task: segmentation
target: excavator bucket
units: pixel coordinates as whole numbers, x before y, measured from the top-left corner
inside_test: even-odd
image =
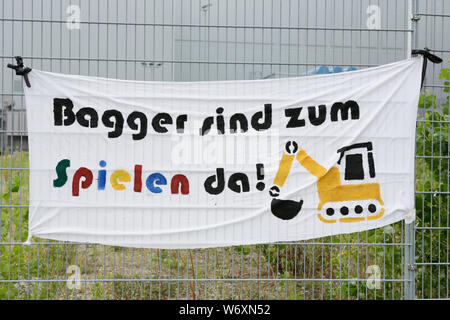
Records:
[[[289,220],[294,218],[301,211],[303,203],[303,199],[298,202],[292,200],[272,199],[271,206],[271,210],[273,214],[274,215],[278,218],[285,220]]]

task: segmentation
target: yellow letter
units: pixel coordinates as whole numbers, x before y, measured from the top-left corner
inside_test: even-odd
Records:
[[[131,180],[131,178],[128,172],[124,170],[116,170],[111,176],[110,180],[111,182],[112,187],[116,190],[123,190],[125,189],[125,185],[122,184],[117,181],[126,182],[130,182]]]

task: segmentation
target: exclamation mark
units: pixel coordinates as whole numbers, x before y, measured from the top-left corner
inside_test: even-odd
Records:
[[[264,178],[264,166],[262,163],[258,163],[257,165],[256,163],[257,179],[258,180],[263,180]],[[265,183],[261,181],[260,181],[256,184],[256,188],[260,191],[264,190],[265,186]]]

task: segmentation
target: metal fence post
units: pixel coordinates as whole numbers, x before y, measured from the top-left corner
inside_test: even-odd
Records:
[[[405,300],[413,300],[415,297],[415,233],[414,222],[405,225],[405,242],[407,245],[405,249],[405,257],[404,266],[405,270],[404,274],[405,278]],[[411,57],[411,50],[415,48],[417,32],[416,31],[417,20],[414,17],[415,8],[417,8],[417,0],[408,0],[408,29],[413,30],[408,35],[407,57]],[[414,171],[416,173],[416,166]],[[415,184],[416,179],[414,179]]]
[[[410,223],[411,224],[406,224],[405,241],[408,245],[405,249],[405,300],[413,300],[415,297],[415,268],[416,270],[415,261],[415,233],[414,222]]]

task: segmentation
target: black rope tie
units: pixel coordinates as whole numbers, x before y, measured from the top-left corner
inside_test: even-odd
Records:
[[[429,48],[425,47],[424,49],[416,49],[411,52],[414,55],[423,55],[422,77],[421,80],[421,87],[423,87],[423,84],[426,73],[427,63],[428,60],[435,64],[439,64],[442,63],[442,59],[439,57],[431,53]]]
[[[23,76],[24,79],[27,86],[27,87],[31,87],[28,76],[28,74],[32,69],[28,67],[24,66],[23,60],[21,56],[16,56],[15,58],[17,65],[9,64],[7,64],[7,67],[15,70],[16,74],[16,75]]]

